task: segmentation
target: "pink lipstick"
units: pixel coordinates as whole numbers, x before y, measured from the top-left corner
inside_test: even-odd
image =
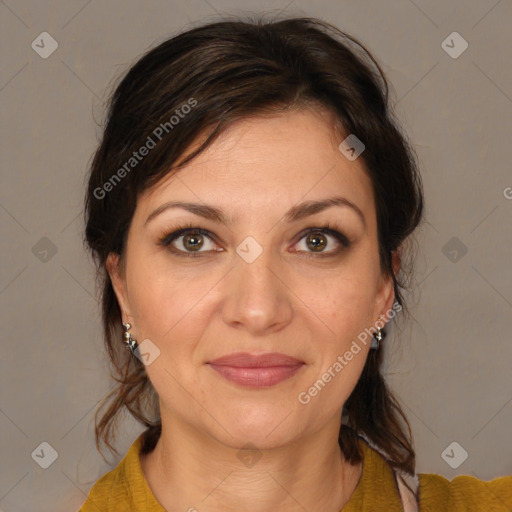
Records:
[[[252,355],[247,353],[234,353],[208,362],[209,366],[225,378],[240,385],[252,387],[269,387],[290,378],[297,373],[305,363],[295,358],[279,353],[269,353],[256,355]]]

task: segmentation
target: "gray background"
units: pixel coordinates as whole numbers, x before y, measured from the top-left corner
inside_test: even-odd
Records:
[[[419,249],[413,306],[414,319],[386,361],[390,384],[400,398],[413,426],[420,472],[440,473],[450,479],[459,474],[471,474],[485,480],[512,472],[512,446],[509,436],[512,417],[511,363],[512,261],[512,179],[510,150],[512,99],[511,1],[335,1],[264,1],[192,0],[187,2],[163,1],[5,1],[0,4],[2,58],[0,88],[2,167],[0,214],[3,244],[0,286],[2,344],[0,429],[2,433],[0,509],[4,511],[77,511],[93,483],[120,460],[107,466],[96,452],[93,439],[93,418],[96,405],[110,387],[102,341],[92,265],[81,245],[84,176],[97,141],[110,83],[148,48],[197,21],[213,21],[221,13],[269,12],[322,17],[362,40],[378,59],[391,81],[398,114],[419,155],[425,186],[428,221],[418,233]],[[30,45],[45,30],[59,43],[56,51],[44,60]],[[59,455],[51,466],[43,470],[30,455],[43,442],[48,442]],[[441,44],[455,30],[468,42],[468,49],[457,58],[450,57]],[[452,469],[441,455],[454,440],[470,454],[458,468]],[[142,429],[127,418],[118,447],[123,454]],[[450,460],[460,460],[462,449],[455,447]],[[460,50],[460,40],[444,43]]]

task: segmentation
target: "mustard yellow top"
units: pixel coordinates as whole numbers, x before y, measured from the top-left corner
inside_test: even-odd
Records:
[[[419,474],[419,512],[512,512],[512,476],[499,477],[491,481],[482,481],[470,476],[458,476],[450,481],[440,475],[432,474]],[[141,469],[139,454],[143,434],[141,434],[132,445],[124,458],[117,467],[100,478],[94,485],[79,512],[117,512],[121,511],[152,512],[166,512],[153,495]],[[349,501],[340,512],[358,512],[362,511],[381,512],[403,512],[402,504],[391,466],[386,461],[382,455],[360,440],[363,457],[363,471],[359,482]]]

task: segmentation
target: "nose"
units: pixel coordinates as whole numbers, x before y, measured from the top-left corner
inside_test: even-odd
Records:
[[[231,327],[241,330],[245,329],[251,336],[263,336],[279,331],[290,323],[293,315],[292,291],[285,281],[285,277],[280,269],[278,258],[273,256],[270,250],[264,250],[252,261],[244,256],[243,250],[234,256],[233,267],[226,277],[222,315],[225,323]]]

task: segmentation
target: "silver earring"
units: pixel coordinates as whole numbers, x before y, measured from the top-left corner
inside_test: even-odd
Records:
[[[373,335],[370,347],[371,349],[376,350],[380,347],[380,342],[383,338],[382,332],[380,328],[378,328],[377,332]]]
[[[131,334],[129,331],[130,327],[131,329],[131,324],[127,323],[126,324],[122,323],[124,331],[123,337],[124,344],[125,342],[130,350],[131,350],[132,354],[134,353],[138,345],[136,340],[132,338]]]

